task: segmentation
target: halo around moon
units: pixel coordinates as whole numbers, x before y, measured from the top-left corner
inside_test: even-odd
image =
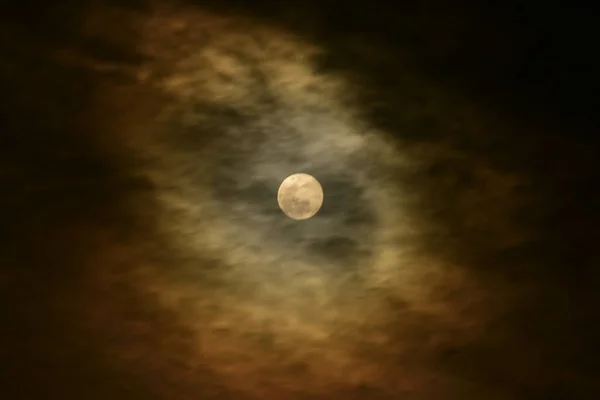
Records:
[[[302,173],[298,173],[289,176],[282,182],[278,190],[277,199],[279,206],[285,215],[295,220],[304,220],[313,217],[319,210],[323,203],[323,190],[321,185],[316,178],[308,174]]]

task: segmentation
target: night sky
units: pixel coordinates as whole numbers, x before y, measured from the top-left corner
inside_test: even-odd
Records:
[[[276,1],[99,1],[61,2],[10,1],[0,9],[0,186],[0,397],[8,399],[247,400],[272,399],[535,400],[600,398],[598,381],[600,324],[597,228],[599,224],[597,74],[592,10],[570,6],[524,6],[513,0],[496,7],[480,1],[424,1],[412,6],[392,2]],[[300,172],[316,176],[324,190],[324,204],[317,215],[303,222],[287,218],[277,206],[277,187],[288,175]]]

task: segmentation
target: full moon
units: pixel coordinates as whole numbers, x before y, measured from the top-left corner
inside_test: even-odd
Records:
[[[322,187],[316,178],[308,174],[302,173],[298,173],[289,176],[282,182],[279,188],[277,196],[278,204],[284,214],[295,220],[304,220],[313,217],[319,210],[323,203],[323,191]]]

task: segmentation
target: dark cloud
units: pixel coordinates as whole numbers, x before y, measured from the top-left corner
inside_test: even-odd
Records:
[[[335,6],[326,2],[207,2],[153,4],[106,2],[75,7],[39,7],[36,13],[7,8],[0,44],[6,56],[0,62],[0,80],[6,101],[1,113],[0,179],[5,192],[0,200],[0,311],[3,316],[1,357],[10,371],[5,389],[16,398],[239,399],[289,398],[424,399],[480,399],[595,398],[596,298],[597,280],[594,229],[598,222],[595,163],[597,149],[589,134],[592,121],[587,100],[565,82],[582,82],[583,70],[552,62],[554,73],[538,74],[548,56],[565,48],[546,18],[535,18],[539,33],[514,22],[529,10],[495,13],[490,9],[428,2],[393,12],[386,6]],[[294,172],[306,172],[318,177],[326,193],[322,210],[302,224],[283,217],[275,201],[278,183]],[[582,54],[571,49],[569,60],[581,60]]]

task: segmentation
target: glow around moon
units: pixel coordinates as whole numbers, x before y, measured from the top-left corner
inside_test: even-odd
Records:
[[[323,203],[323,191],[322,187],[316,178],[308,174],[302,173],[298,173],[288,176],[282,183],[279,188],[277,198],[279,206],[284,213],[290,218],[297,220],[304,220],[313,217],[319,210]]]

